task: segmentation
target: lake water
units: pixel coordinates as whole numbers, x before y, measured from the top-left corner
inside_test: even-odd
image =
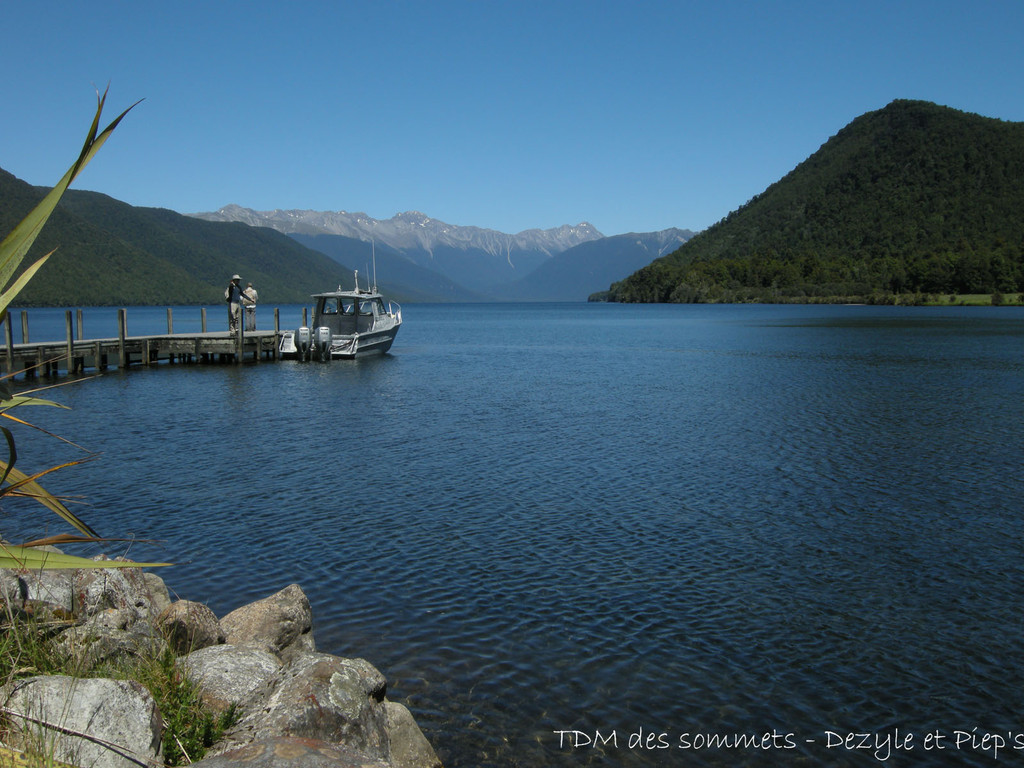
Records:
[[[181,597],[208,602],[218,615],[296,582],[311,599],[319,650],[369,659],[388,677],[390,698],[407,703],[448,768],[496,766],[1024,765],[1024,310],[794,306],[414,305],[404,307],[405,324],[389,356],[352,362],[159,367],[107,374],[47,393],[73,410],[33,409],[22,416],[103,455],[47,478],[48,489],[82,496],[76,511],[102,533],[162,540],[131,546],[129,557],[179,562],[160,574]],[[19,432],[19,464],[34,469],[77,455],[65,444]],[[0,529],[12,536],[62,528],[41,512],[7,503],[0,514]],[[164,311],[147,311],[160,331]]]

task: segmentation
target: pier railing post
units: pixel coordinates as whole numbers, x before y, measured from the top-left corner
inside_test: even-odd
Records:
[[[273,348],[272,355],[274,360],[277,360],[279,356],[280,323],[279,312],[279,308],[274,308],[274,330],[275,332],[273,340]]]
[[[21,312],[22,340],[22,343],[29,344],[29,333],[28,318],[27,311],[23,310]]]
[[[166,310],[167,316],[167,332],[169,335],[173,334],[172,308],[168,307]]]
[[[201,329],[202,333],[207,333],[207,322],[206,307],[201,307]]]
[[[66,370],[69,374],[73,373],[75,369],[74,352],[74,344],[72,316],[71,310],[65,310],[65,317],[66,343]]]
[[[122,308],[118,310],[118,340],[119,362],[119,367],[126,370],[129,366],[129,362],[126,358],[125,340],[126,336],[126,309]]]
[[[80,307],[76,311],[77,330],[76,339],[81,340],[85,339],[84,334],[83,311]]]

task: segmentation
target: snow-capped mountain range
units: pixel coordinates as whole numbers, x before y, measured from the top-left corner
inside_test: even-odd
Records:
[[[352,269],[369,270],[372,261],[382,284],[412,300],[431,301],[539,300],[585,300],[592,293],[607,289],[612,282],[623,278],[660,256],[672,251],[694,234],[688,230],[669,229],[660,232],[606,237],[588,223],[508,234],[485,228],[451,225],[418,212],[404,212],[382,221],[362,213],[291,210],[258,211],[229,204],[215,212],[189,214],[208,221],[235,222],[274,229]]]
[[[190,214],[196,217],[212,221],[239,221],[254,226],[270,227],[286,234],[336,235],[389,246],[397,249],[420,248],[429,252],[439,246],[479,250],[494,256],[506,257],[516,251],[536,251],[553,256],[583,242],[600,239],[605,236],[587,222],[545,230],[531,229],[513,235],[486,228],[452,225],[415,211],[400,213],[387,220],[375,219],[362,212],[294,210],[257,211],[234,205],[228,205],[215,212]]]

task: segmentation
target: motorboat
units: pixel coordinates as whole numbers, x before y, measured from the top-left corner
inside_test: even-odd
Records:
[[[388,352],[402,323],[402,311],[400,305],[384,298],[375,285],[369,290],[360,290],[357,270],[354,276],[354,289],[350,291],[342,290],[340,285],[336,291],[313,294],[314,305],[311,325],[282,333],[279,350],[281,357],[308,360],[347,359]]]

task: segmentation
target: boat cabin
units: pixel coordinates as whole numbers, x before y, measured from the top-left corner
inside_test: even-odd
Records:
[[[373,329],[377,318],[388,314],[381,295],[370,294],[364,295],[337,293],[315,295],[316,301],[313,316],[313,327],[329,327],[333,335],[350,335],[354,333],[365,333]]]

